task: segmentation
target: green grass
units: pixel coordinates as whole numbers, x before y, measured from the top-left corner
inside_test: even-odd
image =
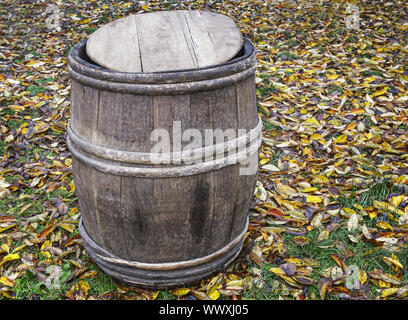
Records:
[[[383,73],[379,71],[375,70],[365,70],[367,71],[363,71],[362,74],[365,76],[374,76],[372,75],[383,77]]]
[[[392,184],[390,180],[383,178],[376,182],[371,185],[360,197],[353,193],[359,189],[353,188],[352,193],[349,197],[343,196],[345,195],[340,196],[337,200],[343,207],[350,207],[355,204],[359,204],[363,207],[372,206],[374,201],[374,200],[381,201],[386,200],[391,193],[396,192],[400,189],[400,187]],[[368,169],[373,169],[373,167],[365,167]]]
[[[285,51],[281,52],[277,54],[277,58],[282,58],[284,60],[294,60],[298,59],[298,56],[296,54],[292,53],[289,51]]]
[[[317,260],[321,266],[313,268],[313,273],[308,277],[315,280],[315,284],[307,286],[307,296],[310,300],[312,296],[320,299],[319,286],[319,282],[322,276],[323,271],[329,268],[338,265],[330,254],[334,254],[342,258],[344,263],[348,266],[355,265],[361,270],[369,272],[375,269],[382,269],[384,272],[393,273],[390,267],[386,265],[382,259],[384,257],[389,257],[394,253],[401,262],[408,261],[408,250],[401,250],[397,252],[391,252],[382,248],[371,250],[377,248],[374,244],[366,242],[359,238],[357,243],[352,242],[349,238],[349,231],[347,230],[346,221],[341,219],[338,227],[330,232],[327,239],[318,241],[318,237],[320,233],[328,224],[326,223],[319,227],[312,230],[304,236],[312,240],[308,243],[303,245],[298,245],[293,241],[294,235],[283,233],[282,238],[286,248],[286,252],[282,258],[301,258],[307,257]],[[285,282],[269,270],[272,267],[277,267],[285,261],[281,259],[278,264],[270,263],[264,263],[261,268],[261,277],[265,284],[260,287],[255,286],[243,293],[242,297],[248,299],[266,300],[277,299],[281,296],[286,295],[284,298],[291,298],[291,296],[281,284]],[[381,201],[385,201],[391,193],[399,191],[399,187],[394,185],[387,179],[381,179],[375,183],[360,197],[353,195],[349,197],[342,196],[337,199],[341,206],[351,208],[358,212],[359,210],[352,205],[358,204],[364,207],[371,206],[374,200]],[[370,283],[364,283],[369,287],[371,291],[366,292],[367,298],[374,299],[378,294],[376,286]],[[374,227],[380,217],[372,219],[366,216],[360,224],[364,223],[369,227]],[[402,269],[401,280],[404,284],[408,278],[408,272]],[[328,293],[326,299],[338,299],[338,296]],[[357,230],[350,233],[356,237],[360,232]]]
[[[17,284],[16,289],[16,299],[20,300],[23,299],[59,300],[62,298],[66,298],[65,294],[74,284],[80,280],[80,276],[67,282],[71,273],[75,270],[72,264],[68,262],[64,262],[61,266],[61,272],[59,282],[59,288],[52,289],[48,289],[43,281],[39,281],[36,275],[32,271],[27,270],[24,275],[16,280]],[[116,287],[114,282],[111,277],[105,274],[97,267],[87,261],[86,264],[90,268],[86,271],[93,270],[98,271],[98,275],[93,278],[84,278],[83,280],[87,281],[90,287],[88,293],[89,295],[100,296],[109,292],[116,291]],[[40,253],[38,257],[42,257]]]
[[[174,300],[178,297],[176,296],[171,294],[169,290],[161,290],[158,295],[157,299],[162,300]]]
[[[42,79],[37,79],[34,81],[38,84],[45,84],[52,81],[55,81],[55,78],[51,77]]]
[[[25,89],[28,91],[29,91],[31,96],[33,96],[39,93],[44,92],[47,90],[43,87],[41,86],[37,86],[33,85],[31,86],[29,86]]]
[[[268,86],[257,89],[262,96],[265,96],[272,92],[278,92],[279,90],[273,85],[268,85]]]
[[[259,280],[255,281],[250,289],[243,292],[242,295],[242,299],[265,300],[278,300],[280,292],[282,287],[281,286],[280,281],[278,281],[278,277],[271,272],[267,270],[273,266],[267,263],[264,263],[261,268],[261,274]],[[256,265],[251,265],[251,267],[256,267]]]
[[[263,121],[263,126],[265,130],[280,130],[280,128],[274,125],[269,122],[265,121]],[[263,109],[258,108],[261,110]]]

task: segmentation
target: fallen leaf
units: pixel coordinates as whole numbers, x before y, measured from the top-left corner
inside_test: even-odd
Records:
[[[310,195],[306,197],[306,202],[311,203],[321,203],[322,201],[322,199],[316,196],[314,196]]]
[[[0,262],[0,266],[1,266],[7,262],[9,261],[16,260],[20,258],[19,254],[12,253],[14,254],[9,254],[3,257],[2,261]]]

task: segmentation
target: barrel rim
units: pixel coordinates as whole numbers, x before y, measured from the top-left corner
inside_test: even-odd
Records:
[[[249,226],[249,218],[247,217],[245,221],[245,225],[238,235],[229,241],[227,244],[211,253],[197,258],[187,260],[166,262],[161,262],[149,263],[138,261],[124,259],[115,255],[99,245],[90,237],[85,228],[82,219],[80,220],[79,229],[81,236],[86,243],[96,256],[106,262],[116,265],[124,266],[136,269],[150,270],[155,271],[161,271],[183,269],[205,264],[226,254],[238,246],[242,246]]]
[[[71,70],[78,74],[84,75],[88,77],[100,80],[119,83],[140,84],[154,84],[179,83],[190,82],[215,79],[238,73],[248,69],[256,65],[256,49],[252,42],[244,36],[243,55],[240,56],[223,63],[201,68],[165,71],[153,72],[121,72],[107,69],[94,63],[89,62],[81,57],[85,53],[87,38],[76,44],[70,51],[68,57],[68,64]]]

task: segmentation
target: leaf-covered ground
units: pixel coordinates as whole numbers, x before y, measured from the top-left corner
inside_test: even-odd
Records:
[[[224,273],[203,281],[200,285],[169,291],[150,291],[127,287],[115,282],[92,263],[82,245],[77,229],[80,213],[72,179],[70,154],[66,144],[66,129],[70,113],[70,88],[66,57],[71,47],[107,22],[136,12],[175,9],[204,9],[206,1],[69,1],[9,0],[0,7],[0,295],[3,299],[405,299],[408,295],[408,110],[408,4],[405,0],[383,1],[366,0],[355,2],[359,12],[359,30],[346,25],[353,13],[347,1],[271,1],[213,1],[206,6],[209,10],[223,13],[233,18],[245,36],[253,41],[258,51],[257,87],[258,109],[264,125],[257,186],[251,209],[250,226],[243,255]],[[56,4],[61,19],[51,19],[55,11],[45,12],[49,4]],[[47,21],[60,27],[60,31],[47,28]]]

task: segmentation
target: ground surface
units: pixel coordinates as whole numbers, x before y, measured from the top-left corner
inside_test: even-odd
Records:
[[[250,226],[244,254],[223,274],[204,280],[198,286],[168,291],[146,291],[117,284],[92,263],[83,248],[77,229],[80,214],[71,173],[71,159],[66,144],[66,129],[70,113],[70,88],[66,56],[72,46],[109,21],[135,12],[177,8],[203,9],[204,1],[141,1],[137,2],[83,1],[60,1],[46,11],[51,2],[10,0],[0,8],[0,200],[0,296],[4,299],[402,299],[408,295],[408,136],[407,132],[408,114],[408,4],[404,1],[358,1],[353,8],[345,1],[216,1],[208,9],[226,14],[235,20],[244,35],[253,41],[258,51],[257,89],[258,107],[264,126],[257,187],[251,210]],[[49,30],[53,25],[61,30]]]

